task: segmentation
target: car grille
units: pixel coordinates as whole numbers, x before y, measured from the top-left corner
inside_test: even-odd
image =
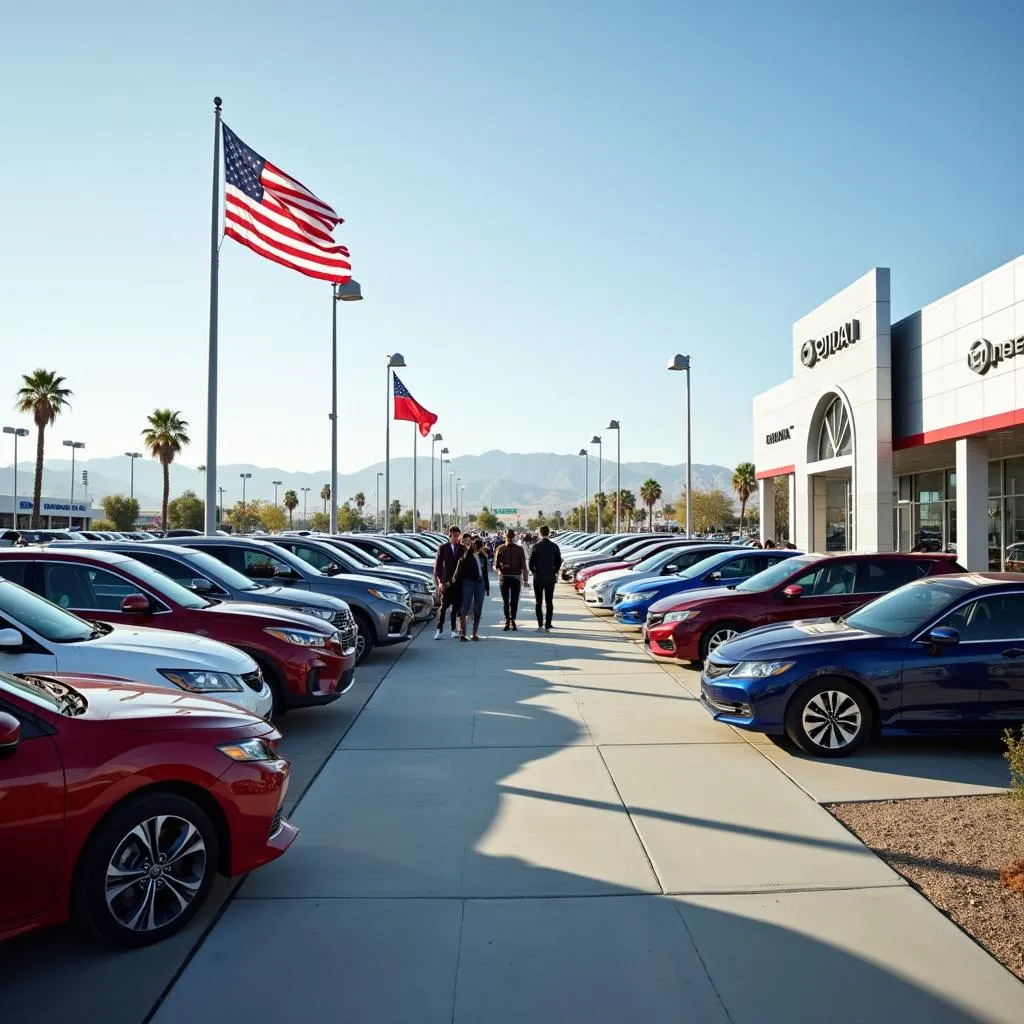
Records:
[[[255,671],[242,674],[241,678],[244,684],[254,691],[259,692],[262,690],[264,685],[261,670],[257,669]]]
[[[273,839],[281,829],[282,827],[284,816],[283,808],[277,811],[272,820],[268,835],[268,838]]]
[[[346,609],[336,612],[332,618],[332,622],[339,633],[343,650],[349,650],[355,646],[357,634],[357,627],[351,611]]]
[[[407,631],[406,627],[407,617],[401,613],[392,613],[389,617],[388,631],[389,635],[404,635]]]
[[[706,659],[704,665],[704,674],[707,679],[714,679],[728,675],[735,667],[735,663],[723,663],[715,662],[710,659]]]

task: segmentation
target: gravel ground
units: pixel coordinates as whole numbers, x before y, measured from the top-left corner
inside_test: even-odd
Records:
[[[1003,886],[999,870],[1024,857],[1024,816],[1006,795],[833,804],[827,807],[832,814],[1011,971],[1024,981],[1024,896]]]

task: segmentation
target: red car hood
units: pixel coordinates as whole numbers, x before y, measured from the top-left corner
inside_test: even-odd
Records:
[[[732,601],[756,595],[743,593],[727,587],[716,587],[688,591],[681,594],[674,594],[654,602],[649,608],[649,612],[656,614],[661,614],[690,608],[698,604],[704,606],[725,601]]]
[[[588,580],[594,576],[607,571],[632,568],[635,563],[631,563],[622,561],[614,561],[586,567],[577,573],[577,579]]]
[[[174,688],[166,688],[107,677],[20,673],[25,675],[54,680],[78,691],[87,700],[88,708],[83,714],[74,716],[74,720],[92,721],[139,731],[159,731],[195,728],[228,730],[243,729],[252,736],[275,732],[271,725],[245,709],[212,698]]]
[[[284,607],[261,604],[230,601],[224,601],[203,610],[203,614],[225,615],[259,620],[263,620],[263,625],[270,626],[277,624],[310,630],[316,630],[330,636],[336,629],[329,621]]]

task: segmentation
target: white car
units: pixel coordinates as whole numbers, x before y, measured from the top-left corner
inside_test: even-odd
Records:
[[[226,644],[190,634],[142,627],[123,628],[84,620],[12,582],[0,579],[0,670],[15,673],[59,673],[71,675],[104,675],[215,697],[265,718],[272,712],[273,695],[252,657]]]

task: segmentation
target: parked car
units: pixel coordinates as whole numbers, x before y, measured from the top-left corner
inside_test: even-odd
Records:
[[[325,538],[309,537],[274,536],[268,539],[274,544],[291,552],[329,577],[341,574],[368,576],[385,581],[394,581],[409,590],[414,621],[423,621],[431,617],[434,611],[436,587],[432,580],[428,582],[421,573],[395,566],[375,568],[368,568]]]
[[[779,624],[759,629],[728,642],[710,654],[702,673],[701,701],[716,719],[742,728],[789,737],[804,751],[820,758],[849,756],[878,733],[997,733],[1024,724],[1024,580],[1014,573],[926,576],[878,598],[847,615],[829,619]]]
[[[342,538],[367,551],[386,565],[419,566],[432,570],[435,556],[428,557],[414,554],[395,541],[394,537],[390,535],[386,537],[372,534],[343,534]]]
[[[0,940],[73,919],[104,939],[131,947],[159,942],[187,925],[205,902],[217,873],[237,877],[283,855],[299,831],[281,813],[291,766],[277,751],[280,734],[264,720],[219,701],[119,679],[0,672],[0,793],[4,794],[0,823],[0,858],[5,884],[0,885]]]
[[[646,621],[648,612],[652,605],[661,600],[706,588],[735,587],[747,579],[780,562],[802,553],[785,549],[739,549],[732,547],[726,550],[710,554],[680,571],[634,582],[627,581],[615,592],[613,604],[616,621],[626,625],[642,627]]]
[[[597,575],[618,570],[630,571],[640,563],[662,552],[681,546],[678,539],[661,538],[657,540],[653,540],[631,552],[626,558],[609,557],[607,561],[598,562],[579,569],[575,572],[573,584],[577,592],[582,592],[587,583]]]
[[[123,626],[136,625],[210,637],[243,651],[253,658],[273,693],[275,711],[333,702],[351,687],[354,680],[357,632],[353,621],[343,633],[323,619],[265,605],[212,600],[194,593],[150,566],[117,552],[84,547],[75,549],[0,551],[0,575],[83,617]]]
[[[803,555],[778,563],[732,588],[700,590],[679,597],[671,596],[650,606],[643,633],[653,655],[688,661],[702,661],[721,644],[750,629],[775,622],[845,615],[871,600],[919,577],[964,571],[950,556],[935,554],[853,554]]]
[[[388,646],[409,641],[412,621],[411,598],[409,590],[398,584],[364,576],[327,576],[292,553],[263,540],[226,537],[190,537],[179,539],[182,545],[208,553],[253,580],[289,587],[298,592],[309,592],[340,598],[348,604],[355,618],[357,629],[357,666],[366,659],[374,646]]]
[[[574,580],[576,572],[585,567],[606,562],[625,559],[631,553],[660,538],[649,535],[610,535],[604,544],[589,551],[570,552],[564,555],[561,575],[562,581],[570,582]]]
[[[630,585],[645,581],[650,581],[684,571],[711,555],[731,549],[724,545],[700,544],[679,544],[677,540],[668,548],[646,559],[629,569],[609,571],[591,578],[584,589],[584,602],[593,607],[612,611],[619,593]]]
[[[23,543],[20,531],[7,529],[8,530],[0,530],[0,548],[17,546]]]
[[[14,583],[0,577],[0,671],[23,673],[97,675],[136,680],[174,690],[213,696],[265,718],[272,710],[273,694],[252,657],[225,644],[204,637],[141,627],[122,628],[78,617]]]
[[[433,566],[408,562],[401,565],[387,564],[367,551],[351,543],[347,537],[322,535],[317,539],[345,553],[357,563],[361,572],[366,569],[374,570],[369,575],[375,575],[378,570],[394,568],[405,574],[413,574],[421,581],[427,583],[429,592],[436,593],[436,584],[433,577]]]

